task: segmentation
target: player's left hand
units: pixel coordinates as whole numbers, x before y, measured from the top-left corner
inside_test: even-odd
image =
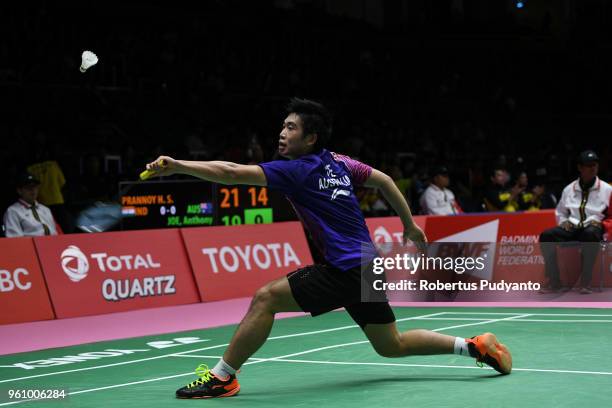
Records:
[[[421,249],[422,249],[426,246],[423,244],[427,243],[427,238],[421,228],[415,224],[409,227],[405,227],[403,235],[403,244],[405,245],[409,239],[411,241]]]

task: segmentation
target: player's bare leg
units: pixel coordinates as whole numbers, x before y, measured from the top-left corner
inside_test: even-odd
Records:
[[[511,355],[505,345],[499,343],[493,334],[488,333],[468,339],[463,339],[427,330],[417,329],[403,332],[399,332],[395,322],[387,324],[368,324],[364,329],[365,334],[378,354],[387,357],[399,357],[415,355],[450,354],[454,353],[474,357],[480,362],[484,362],[503,374],[509,374],[512,367]]]
[[[269,283],[257,291],[246,314],[234,334],[230,343],[223,356],[223,360],[232,367],[237,368],[241,367],[243,363],[263,345],[270,333],[274,320],[274,314],[281,312],[302,311],[293,296],[287,278],[283,277]]]
[[[399,332],[395,322],[387,324],[369,324],[363,329],[370,342],[378,354],[385,357],[400,357],[412,355],[451,354],[453,353],[455,337],[426,330],[417,329],[403,332]]]

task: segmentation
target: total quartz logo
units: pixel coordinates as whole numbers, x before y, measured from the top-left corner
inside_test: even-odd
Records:
[[[72,282],[78,282],[86,278],[89,270],[89,263],[87,257],[77,246],[71,245],[63,251],[61,255],[61,265],[64,272]]]
[[[87,256],[81,249],[74,245],[70,245],[61,253],[61,265],[64,272],[72,282],[79,282],[86,278],[91,269],[90,260],[102,274],[107,276],[102,282],[100,292],[105,300],[114,302],[141,297],[172,295],[176,293],[175,283],[176,275],[160,275],[158,271],[161,267],[161,263],[154,260],[152,254],[128,254],[112,255],[105,252],[92,253]],[[139,276],[131,276],[132,272],[140,272]],[[149,275],[144,277],[142,273]],[[126,276],[126,272],[130,274]]]

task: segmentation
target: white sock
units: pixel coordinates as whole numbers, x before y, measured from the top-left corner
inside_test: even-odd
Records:
[[[223,379],[235,374],[237,370],[233,368],[228,364],[221,358],[214,368],[211,370],[214,375],[218,377]]]
[[[469,352],[468,345],[464,338],[456,337],[454,345],[454,354],[462,355],[464,356],[471,357]]]

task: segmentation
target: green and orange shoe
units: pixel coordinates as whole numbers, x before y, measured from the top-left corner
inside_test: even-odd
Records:
[[[491,333],[486,333],[481,335],[466,339],[469,351],[471,356],[477,359],[477,364],[482,367],[483,362],[503,374],[510,374],[512,367],[512,357],[510,352],[504,344],[499,343],[495,335]]]
[[[176,391],[176,397],[184,399],[200,399],[207,398],[228,397],[236,395],[240,390],[240,386],[235,375],[231,375],[225,380],[220,378],[213,374],[206,364],[200,364],[195,371],[199,378]]]

